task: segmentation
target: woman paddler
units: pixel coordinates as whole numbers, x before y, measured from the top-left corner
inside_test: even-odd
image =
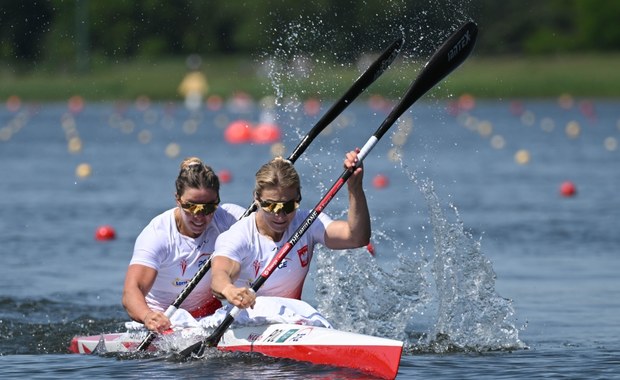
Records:
[[[299,208],[302,197],[299,176],[292,164],[283,158],[275,158],[260,168],[256,174],[255,181],[254,200],[258,207],[257,212],[242,219],[218,237],[212,259],[212,276],[211,287],[215,296],[225,299],[231,304],[240,308],[252,307],[255,303],[256,295],[250,287],[283,245],[287,242],[308,216],[311,210]],[[348,249],[366,246],[370,241],[371,227],[369,213],[363,186],[363,169],[360,165],[347,181],[349,206],[347,220],[334,220],[323,213],[314,221],[286,257],[258,291],[259,296],[273,296],[300,299],[304,282],[309,269],[315,245],[321,244],[331,249]],[[347,152],[344,162],[345,169],[353,168],[358,160],[356,151]]]
[[[213,251],[216,238],[240,218],[246,209],[234,204],[220,204],[219,190],[220,186],[219,179],[212,169],[195,156],[182,161],[176,183],[176,206],[155,217],[142,231],[136,239],[133,254],[126,274],[122,302],[128,314],[133,320],[144,324],[149,330],[161,332],[171,327],[171,322],[164,312],[172,303],[202,265],[206,263]],[[208,272],[180,306],[197,318],[208,316],[221,306],[221,302],[212,296]]]

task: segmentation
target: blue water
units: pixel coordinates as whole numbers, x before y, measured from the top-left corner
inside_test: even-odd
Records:
[[[398,378],[508,378],[616,378],[620,362],[620,292],[619,151],[613,144],[620,138],[620,102],[594,100],[595,115],[582,112],[579,98],[571,108],[561,108],[555,99],[522,101],[524,114],[511,113],[512,100],[479,101],[474,108],[455,115],[446,112],[448,102],[427,98],[414,105],[378,144],[365,161],[367,195],[373,220],[374,259],[365,249],[337,252],[320,249],[303,297],[323,311],[338,328],[402,340],[406,343]],[[71,337],[119,331],[127,317],[120,304],[123,278],[136,236],[154,215],[174,205],[174,182],[181,159],[194,154],[201,157],[218,171],[229,170],[233,181],[222,186],[222,200],[248,206],[257,166],[271,158],[271,145],[229,144],[223,140],[223,127],[236,118],[258,121],[261,112],[258,102],[245,109],[227,108],[190,113],[179,103],[133,104],[87,103],[80,113],[70,114],[66,104],[25,104],[17,111],[0,110],[0,253],[0,377],[54,379],[77,378],[365,378],[363,374],[347,370],[251,356],[228,355],[184,364],[159,358],[139,359],[67,354]],[[372,109],[362,98],[349,107],[327,132],[319,136],[296,164],[302,178],[304,205],[312,208],[341,173],[344,151],[363,145],[385,117],[387,111]],[[321,115],[306,115],[301,108],[289,108],[278,115],[287,155]],[[118,237],[105,243],[94,239],[96,228],[105,224],[113,225]],[[341,217],[347,200],[344,188],[325,212]],[[562,197],[559,190],[563,181],[572,181],[578,189],[574,197]],[[84,178],[76,176],[76,167],[84,162],[90,165],[93,173]],[[377,173],[389,177],[386,189],[372,186]],[[81,139],[82,149],[71,153],[67,143],[72,136]],[[520,164],[514,160],[517,150],[529,151],[529,162]],[[567,125],[579,126],[579,133],[571,137],[566,132]],[[168,150],[171,144],[178,144],[178,153]]]

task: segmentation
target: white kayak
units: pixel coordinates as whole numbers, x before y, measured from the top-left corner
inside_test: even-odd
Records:
[[[225,332],[217,347],[220,351],[249,352],[259,353],[272,357],[289,359],[317,364],[355,369],[378,377],[392,379],[397,375],[403,347],[403,342],[395,340],[342,331],[331,328],[284,323],[263,325],[231,327]],[[146,330],[128,332],[90,336],[78,336],[73,338],[69,350],[74,353],[89,354],[96,350],[107,352],[133,352],[147,334]],[[196,326],[182,329],[156,339],[148,349],[153,350],[160,349],[174,340],[172,336],[182,337],[185,347],[177,347],[182,350],[205,336],[204,329]]]

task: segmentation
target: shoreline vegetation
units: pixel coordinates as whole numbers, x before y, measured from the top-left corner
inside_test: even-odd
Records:
[[[434,98],[449,98],[467,94],[483,99],[554,98],[565,94],[583,98],[620,98],[620,54],[598,55],[585,55],[530,57],[472,57],[430,92]],[[144,96],[156,101],[181,101],[177,88],[187,71],[183,58],[152,61],[145,60],[111,64],[93,64],[89,73],[64,72],[41,67],[23,72],[0,62],[0,101],[16,96],[25,102],[65,101],[76,94],[88,101],[132,100]],[[207,95],[216,95],[227,98],[238,92],[244,92],[256,99],[268,96],[286,96],[295,95],[301,98],[336,99],[346,91],[367,65],[334,64],[314,65],[305,68],[284,66],[274,69],[267,64],[246,58],[218,57],[204,57],[202,71],[207,77],[209,88]],[[426,62],[398,61],[361,96],[379,95],[389,98],[400,98]],[[277,75],[277,80],[273,80],[270,71]]]

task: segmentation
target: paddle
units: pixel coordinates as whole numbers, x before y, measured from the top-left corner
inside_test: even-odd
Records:
[[[354,83],[350,89],[339,99],[303,138],[301,141],[289,156],[288,159],[292,164],[297,160],[315,138],[345,109],[371,84],[387,69],[397,56],[403,43],[403,39],[399,38],[392,43]],[[248,207],[242,217],[246,217],[257,209],[257,204],[253,202]]]
[[[327,192],[292,236],[276,254],[276,255],[253,284],[252,289],[256,292],[270,276],[343,185],[384,134],[411,105],[447,75],[460,65],[470,54],[474,46],[478,29],[475,23],[467,22],[447,39],[434,54],[400,101],[362,148],[358,154],[358,163],[354,168],[346,169]],[[206,348],[216,346],[224,333],[232,323],[241,310],[237,306],[227,313],[223,321],[218,325],[210,336],[180,352],[180,357],[186,357],[192,354],[201,356]]]
[[[396,58],[403,43],[403,38],[398,38],[383,52],[354,83],[349,89],[327,112],[303,138],[287,159],[294,164],[297,159],[307,148],[316,137],[345,109],[370,85],[379,77],[380,77]],[[187,297],[211,268],[211,262],[209,259],[198,271],[185,287],[172,304],[167,309],[164,314],[169,318],[174,314]],[[150,345],[156,336],[156,332],[150,332],[140,344],[137,349],[138,351],[146,350]],[[256,210],[256,204],[252,203],[246,210],[241,218],[245,217]]]

